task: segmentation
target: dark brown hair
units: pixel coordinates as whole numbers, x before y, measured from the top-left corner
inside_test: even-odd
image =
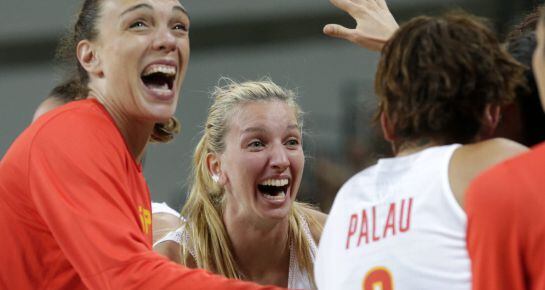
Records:
[[[461,12],[454,12],[441,17],[418,17],[401,26],[384,47],[376,75],[375,89],[379,99],[378,115],[385,113],[391,120],[397,142],[417,141],[426,138],[440,144],[459,143],[468,143],[474,140],[481,128],[484,109],[487,104],[502,104],[510,102],[514,98],[515,90],[522,80],[523,67],[501,48],[497,39],[482,21]]]
[[[68,103],[68,102],[76,100],[81,99],[80,93],[82,89],[78,82],[77,82],[72,79],[67,79],[69,80],[64,81],[53,88],[50,92],[47,98],[54,98],[64,103]]]
[[[526,15],[522,21],[514,26],[511,31],[507,34],[506,41],[508,42],[534,31],[539,23],[541,10],[542,10],[542,6],[536,6],[533,11]]]
[[[533,54],[537,46],[536,33],[533,31],[517,37],[511,38],[507,44],[507,50],[515,59],[525,66],[524,76],[526,85],[518,87],[515,102],[520,113],[521,125],[521,136],[524,140],[516,140],[529,147],[533,146],[545,140],[545,126],[536,126],[536,124],[545,124],[545,114],[542,108],[535,77],[532,68],[532,62]],[[509,120],[504,120],[508,122]]]
[[[86,39],[93,42],[97,37],[99,33],[97,26],[98,19],[100,18],[101,4],[101,0],[85,0],[79,13],[75,24],[72,30],[62,38],[56,53],[56,57],[60,62],[63,67],[67,79],[53,89],[53,93],[56,89],[62,98],[66,102],[79,99],[85,99],[89,92],[88,86],[89,76],[86,70],[82,67],[77,58],[76,53],[77,44],[82,40]],[[171,117],[167,123],[156,123],[152,134],[149,141],[160,142],[167,142],[173,139],[174,135],[178,133],[180,129],[180,123],[175,117]]]

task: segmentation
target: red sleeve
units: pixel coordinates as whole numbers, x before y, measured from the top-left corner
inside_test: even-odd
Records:
[[[210,274],[202,270],[192,270],[179,266],[152,252],[147,237],[141,230],[138,218],[131,207],[132,199],[136,193],[130,191],[126,169],[127,164],[123,158],[124,149],[112,135],[112,130],[108,131],[108,126],[100,127],[79,122],[70,124],[70,120],[63,120],[64,125],[44,127],[34,140],[30,153],[28,186],[38,211],[64,255],[89,289],[273,289],[278,289],[274,287],[260,287],[246,282],[230,280]]]
[[[519,215],[520,210],[524,210],[518,200],[516,183],[506,164],[502,163],[479,177],[470,185],[466,197],[466,211],[468,216],[467,245],[471,260],[473,280],[473,289],[508,290],[526,289],[524,285],[523,264],[520,235],[518,235]]]

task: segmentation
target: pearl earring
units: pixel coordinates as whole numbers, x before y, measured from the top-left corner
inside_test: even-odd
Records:
[[[214,175],[213,174],[212,179],[215,183],[218,183],[219,179],[219,176],[218,175]]]

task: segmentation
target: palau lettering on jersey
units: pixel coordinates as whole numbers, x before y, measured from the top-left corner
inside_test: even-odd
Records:
[[[385,220],[377,220],[376,217],[379,216],[377,206],[364,209],[351,215],[349,219],[346,246],[347,250],[353,247],[357,247],[374,242],[406,232],[410,230],[411,217],[413,198],[409,198],[393,202],[388,206],[383,209],[388,211]]]

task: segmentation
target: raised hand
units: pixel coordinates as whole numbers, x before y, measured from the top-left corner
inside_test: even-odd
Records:
[[[357,24],[355,28],[351,29],[345,27],[337,24],[327,24],[323,30],[326,35],[347,40],[352,42],[358,45],[371,50],[380,51],[385,43],[399,27],[393,16],[387,6],[385,0],[329,0],[332,4],[346,12],[353,17]]]

